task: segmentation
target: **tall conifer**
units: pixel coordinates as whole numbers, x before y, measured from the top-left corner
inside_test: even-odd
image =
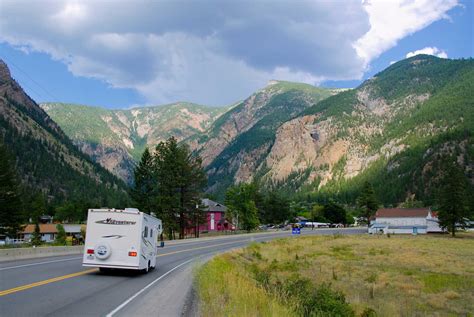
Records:
[[[19,193],[19,184],[14,170],[12,161],[9,156],[4,146],[0,143],[0,233],[4,234],[11,238],[15,238],[21,229],[21,201]]]

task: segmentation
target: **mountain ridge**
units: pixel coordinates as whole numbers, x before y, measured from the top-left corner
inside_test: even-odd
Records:
[[[473,126],[472,85],[473,59],[449,60],[426,55],[418,55],[393,64],[353,89],[327,89],[306,84],[281,81],[272,81],[245,99],[220,112],[199,129],[188,129],[184,135],[178,122],[166,136],[177,136],[180,141],[188,144],[195,154],[200,154],[209,177],[208,191],[223,199],[226,187],[241,182],[259,181],[265,188],[273,188],[299,195],[314,193],[318,195],[342,195],[344,199],[354,200],[354,195],[362,180],[369,180],[384,187],[377,178],[394,177],[401,166],[399,173],[405,175],[403,183],[392,181],[393,188],[381,194],[384,201],[392,203],[402,200],[413,193],[428,200],[433,199],[417,188],[421,186],[418,181],[410,178],[420,174],[420,167],[439,163],[423,161],[428,154],[420,154],[415,149],[421,146],[426,151],[441,154],[443,146],[437,140],[445,139],[466,157],[463,167],[468,175],[473,168],[471,153]],[[159,139],[155,139],[143,144],[153,147]],[[460,140],[458,135],[461,130],[469,134]],[[407,166],[404,161],[412,162],[412,166]]]
[[[128,200],[124,183],[95,163],[86,155],[77,149],[58,125],[23,90],[19,84],[12,78],[7,65],[0,59],[0,139],[10,153],[14,155],[17,168],[23,184],[34,192],[48,196],[50,201],[58,203],[67,199],[88,201],[98,205],[109,203],[122,203]]]

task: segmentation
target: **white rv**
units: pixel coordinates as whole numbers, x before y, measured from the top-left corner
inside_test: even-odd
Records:
[[[162,224],[161,220],[132,208],[126,208],[125,210],[109,209],[89,209],[88,213],[85,246],[83,257],[83,266],[94,267],[99,267],[103,272],[113,268],[118,269],[128,269],[148,271],[156,266],[157,245],[157,241],[162,231]]]

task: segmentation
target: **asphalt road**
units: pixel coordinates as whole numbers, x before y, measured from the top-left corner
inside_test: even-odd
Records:
[[[253,241],[265,241],[282,237],[291,237],[291,231],[274,232],[248,235],[223,236],[218,238],[186,241],[168,245],[159,250],[156,269],[147,274],[138,274],[134,272],[119,272],[105,275],[100,273],[96,268],[82,268],[82,255],[66,256],[4,262],[0,264],[0,316],[148,316],[180,316],[191,286],[193,267],[215,254],[244,246]],[[367,229],[320,229],[314,230],[304,229],[302,235],[339,233],[346,234],[364,233]]]

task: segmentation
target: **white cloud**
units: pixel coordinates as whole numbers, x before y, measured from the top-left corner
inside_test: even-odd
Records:
[[[367,68],[368,63],[405,36],[423,28],[430,23],[446,16],[446,12],[456,4],[455,0],[427,0],[405,1],[400,5],[391,0],[362,5],[359,0],[341,2],[301,0],[297,2],[283,1],[272,2],[260,1],[251,2],[207,0],[186,2],[182,1],[73,1],[47,0],[43,1],[2,1],[0,13],[0,40],[25,51],[37,51],[49,54],[53,59],[63,62],[74,75],[100,79],[115,87],[134,89],[144,96],[147,103],[156,104],[184,100],[207,104],[227,104],[242,98],[263,85],[271,78],[317,84],[324,80],[359,79]]]
[[[357,40],[354,46],[358,54],[367,64],[372,60],[387,50],[395,46],[400,39],[424,28],[435,21],[448,17],[446,13],[458,4],[458,0],[419,0],[397,1],[392,0],[378,1],[364,0],[364,6],[369,16],[371,28],[364,36]]]
[[[447,58],[448,56],[446,52],[437,48],[438,47],[425,47],[425,48],[411,52],[410,52],[406,54],[406,58],[412,57],[420,54],[424,54],[436,56],[442,58]]]

